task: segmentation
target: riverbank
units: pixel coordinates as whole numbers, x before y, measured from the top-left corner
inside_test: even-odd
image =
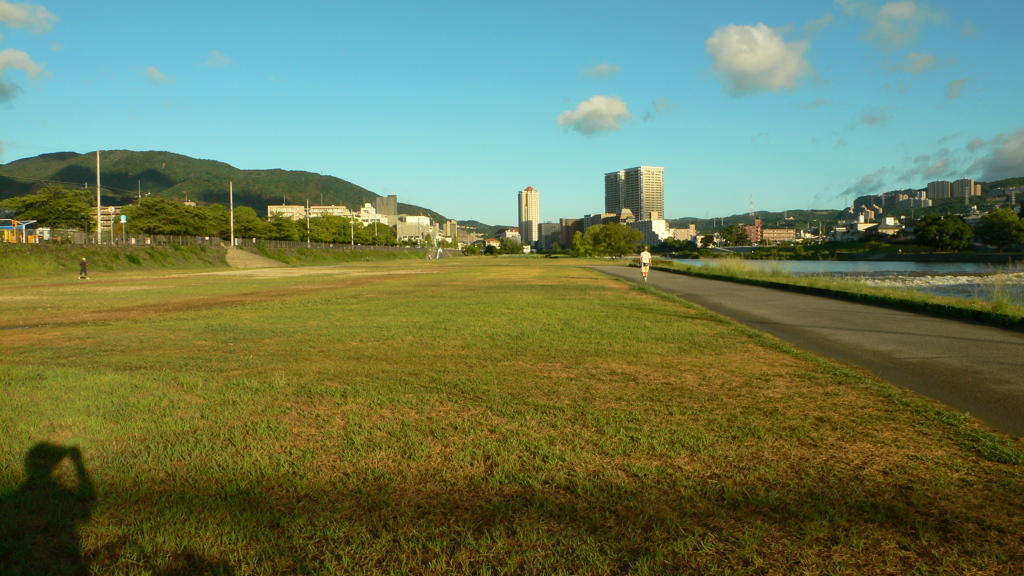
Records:
[[[1024,262],[1024,253],[922,253],[861,253],[851,254],[849,260],[860,261],[920,262],[925,263],[975,263],[1005,265]]]
[[[0,276],[21,278],[37,276],[61,276],[78,277],[80,259],[86,258],[90,274],[98,272],[113,272],[154,269],[180,269],[184,270],[227,267],[226,248],[219,246],[201,246],[83,245],[48,243],[42,244],[24,244],[0,243]]]
[[[996,326],[1024,330],[1024,307],[1011,296],[996,293],[991,301],[973,300],[928,294],[905,289],[877,286],[851,280],[815,275],[794,275],[780,267],[772,269],[757,269],[751,264],[738,259],[720,259],[707,266],[695,266],[660,260],[655,263],[655,268],[663,271],[742,283],[827,297],[937,315],[944,317],[970,320]]]
[[[882,261],[936,263],[978,263],[1002,265],[1024,262],[1024,252],[971,251],[957,252],[936,252],[930,248],[912,245],[901,246],[876,242],[853,242],[849,243],[830,243],[806,245],[776,246],[741,246],[722,249],[702,249],[694,253],[673,254],[668,256],[681,259],[696,258],[716,259],[735,258],[758,260],[825,260],[848,261]]]

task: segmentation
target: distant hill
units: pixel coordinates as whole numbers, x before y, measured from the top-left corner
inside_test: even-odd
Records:
[[[792,211],[779,212],[757,211],[754,216],[747,214],[738,214],[721,218],[706,219],[690,217],[669,220],[669,225],[674,228],[685,228],[691,223],[695,224],[699,232],[718,230],[731,225],[753,225],[755,218],[761,218],[763,226],[770,227],[805,228],[817,227],[817,222],[834,222],[838,217],[840,210],[790,210]]]
[[[494,238],[498,231],[507,228],[513,228],[517,225],[510,225],[506,226],[502,225],[491,225],[473,220],[469,220],[467,221],[460,221],[459,224],[460,228],[467,230],[471,230],[482,235],[484,238]]]
[[[104,204],[126,204],[137,198],[139,194],[175,199],[227,205],[229,201],[228,184],[233,182],[235,204],[252,207],[262,216],[266,215],[268,205],[290,204],[304,204],[307,199],[314,204],[343,205],[355,210],[367,202],[373,203],[379,195],[357,185],[339,178],[308,172],[276,169],[262,170],[242,170],[221,162],[196,159],[175,153],[154,151],[144,152],[119,150],[101,152],[101,183]],[[60,152],[23,159],[0,166],[0,199],[28,194],[44,182],[55,182],[70,186],[86,186],[94,189],[96,180],[96,153],[81,154],[70,152]],[[445,216],[426,208],[399,203],[399,212],[411,215],[426,215],[436,222],[445,222]]]

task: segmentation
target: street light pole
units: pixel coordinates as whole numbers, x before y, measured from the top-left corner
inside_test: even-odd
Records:
[[[230,242],[232,249],[235,245],[234,232],[234,224],[233,201],[233,180],[229,184],[229,199],[230,227]]]
[[[102,213],[100,191],[101,191],[100,176],[100,150],[97,150],[96,155],[96,161],[97,183],[96,189],[97,197],[97,211],[96,244],[101,244],[102,240],[101,235],[101,215]]]

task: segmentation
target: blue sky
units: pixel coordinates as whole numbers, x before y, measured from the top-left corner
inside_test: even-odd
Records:
[[[1024,36],[1024,1],[881,1],[561,2],[344,2],[301,0],[284,3],[178,0],[17,3],[0,0],[0,163],[56,151],[90,152],[99,149],[163,150],[226,162],[242,169],[281,168],[326,173],[456,218],[508,224],[516,222],[516,192],[530,185],[540,191],[542,219],[555,220],[603,210],[603,173],[640,165],[665,166],[667,217],[722,216],[747,212],[751,194],[758,210],[839,208],[858,195],[926,185],[930,180],[968,177],[983,181],[1024,175]]]

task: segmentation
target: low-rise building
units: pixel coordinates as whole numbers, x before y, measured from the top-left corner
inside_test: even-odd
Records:
[[[677,240],[685,242],[686,241],[698,242],[698,234],[695,224],[689,224],[687,228],[681,228],[671,229],[672,237]]]
[[[626,223],[626,225],[643,233],[643,244],[650,246],[656,246],[666,239],[674,237],[668,225],[667,221],[663,219],[653,219],[651,220],[644,220]]]
[[[762,228],[762,239],[765,243],[772,244],[777,244],[781,242],[789,242],[797,240],[797,230],[793,228]]]

